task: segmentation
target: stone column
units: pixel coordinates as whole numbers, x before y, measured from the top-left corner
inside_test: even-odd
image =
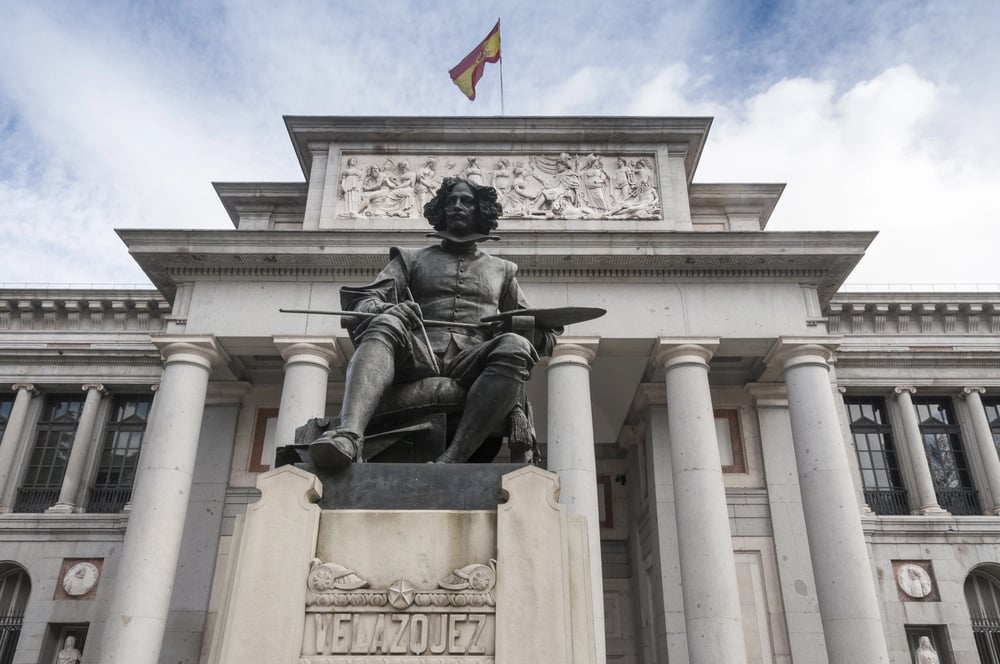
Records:
[[[591,585],[594,609],[596,644],[596,662],[602,664],[606,661],[605,643],[603,578],[596,471],[595,443],[591,405],[590,371],[599,343],[598,338],[559,338],[547,368],[548,390],[548,421],[547,461],[548,469],[560,477],[559,503],[565,506],[568,514],[582,516],[587,520],[589,542]]]
[[[990,513],[995,515],[1000,514],[1000,460],[994,442],[993,434],[980,395],[985,392],[984,388],[978,387],[965,387],[963,391],[973,425],[975,439],[981,459],[981,467],[987,479],[992,502],[988,509]]]
[[[57,503],[46,510],[53,513],[72,513],[82,511],[76,503],[87,460],[90,454],[90,446],[94,431],[98,409],[104,390],[103,384],[91,383],[81,386],[86,395],[80,418],[78,422]]]
[[[903,423],[904,441],[915,481],[915,492],[918,504],[917,509],[918,514],[936,514],[947,513],[940,506],[938,502],[918,420],[911,396],[915,392],[915,388],[908,386],[894,387],[897,403]]]
[[[14,473],[14,464],[16,460],[19,444],[26,420],[28,408],[31,399],[37,392],[33,384],[19,383],[12,386],[12,390],[16,392],[15,399],[0,446],[0,500],[5,501],[0,506],[0,513],[9,513],[12,508],[12,499],[8,501],[7,496],[13,493],[8,486]]]
[[[786,385],[793,442],[810,553],[816,582],[816,590],[830,664],[889,663],[888,654],[873,576],[843,436],[838,421],[827,361],[832,355],[833,340],[823,346],[824,340],[794,342],[780,340],[768,355],[768,362],[782,366]]]
[[[665,368],[668,426],[670,439],[680,565],[689,658],[690,664],[746,663],[745,645],[731,533],[708,376],[708,362],[718,344],[718,339],[700,339],[682,340],[660,339],[655,351],[655,362]]]
[[[274,433],[274,447],[294,444],[295,429],[303,425],[311,418],[324,416],[325,412],[328,379],[332,362],[343,364],[340,352],[333,338],[285,337],[274,337],[274,343],[285,361],[284,379],[277,421]],[[261,462],[273,466],[274,448],[262,451]]]
[[[150,421],[145,434],[133,492],[132,507],[105,625],[99,661],[103,664],[158,664],[185,522],[210,373],[214,364],[222,360],[222,353],[212,336],[165,336],[152,339],[165,359],[160,386],[155,398],[155,417]]]

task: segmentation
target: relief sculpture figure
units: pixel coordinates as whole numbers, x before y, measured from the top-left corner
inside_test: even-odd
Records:
[[[546,329],[535,326],[533,317],[513,317],[508,330],[482,323],[482,319],[502,312],[528,308],[516,279],[516,264],[482,252],[477,244],[490,238],[502,212],[495,189],[463,179],[448,177],[423,211],[440,243],[421,249],[391,248],[389,263],[370,285],[341,291],[344,310],[362,313],[348,327],[356,348],[348,366],[339,424],[313,441],[308,450],[314,464],[322,468],[334,468],[364,460],[364,433],[382,397],[391,386],[434,376],[449,377],[467,391],[463,410],[451,442],[436,460],[441,463],[465,463],[497,428],[502,425],[523,396],[523,386],[540,355],[549,355],[562,328]],[[445,323],[424,326],[424,319]]]
[[[347,165],[341,174],[340,183],[340,197],[344,200],[345,206],[345,212],[339,216],[346,217],[356,217],[361,204],[361,200],[363,181],[363,173],[358,167],[357,157],[350,157],[347,161]]]
[[[436,167],[437,163],[435,158],[429,157],[426,161],[423,167],[418,170],[415,181],[414,188],[416,199],[417,209],[422,211],[426,204],[430,201],[439,185],[436,175]]]
[[[414,203],[416,177],[406,161],[400,161],[394,170],[390,162],[381,169],[372,168],[369,172],[369,177],[361,197],[363,201],[358,211],[366,216],[390,216],[407,217]]]

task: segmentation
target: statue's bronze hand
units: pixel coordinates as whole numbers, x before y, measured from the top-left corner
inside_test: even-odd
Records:
[[[412,301],[404,301],[385,310],[383,313],[395,316],[401,319],[409,328],[414,329],[418,328],[421,324],[422,318],[422,312],[418,304]]]

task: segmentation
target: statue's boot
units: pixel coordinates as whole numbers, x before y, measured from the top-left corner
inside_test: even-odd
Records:
[[[520,396],[521,381],[497,374],[483,373],[473,384],[467,394],[465,409],[452,442],[445,452],[437,458],[436,463],[463,463],[467,461],[491,433],[495,431],[506,418]]]
[[[363,434],[383,395],[394,379],[395,366],[392,352],[381,342],[368,342],[360,345],[349,363],[339,426],[327,432],[309,445],[309,454],[313,463],[319,468],[339,468],[354,462],[363,462]]]

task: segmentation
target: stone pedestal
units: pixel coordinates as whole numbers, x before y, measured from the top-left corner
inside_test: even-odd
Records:
[[[558,499],[558,477],[535,467],[523,467],[491,480],[506,501],[489,509],[321,509],[316,503],[323,483],[302,469],[287,465],[260,477],[261,501],[251,506],[234,536],[234,553],[224,592],[223,607],[209,659],[212,664],[242,664],[259,661],[274,664],[380,664],[384,662],[453,661],[465,664],[594,664],[594,636],[586,520],[567,516]],[[399,468],[380,469],[378,464],[351,467],[352,481],[377,488],[379,474],[398,474]],[[410,475],[419,479],[426,472],[462,473],[461,464],[441,470],[435,466],[410,465]],[[391,505],[391,497],[375,503]]]

